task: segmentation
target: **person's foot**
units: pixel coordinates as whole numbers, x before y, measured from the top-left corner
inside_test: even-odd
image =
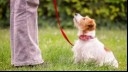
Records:
[[[37,66],[44,65],[44,61],[43,63],[32,65],[28,65],[28,67],[33,67]]]
[[[41,65],[44,65],[44,61],[43,63],[32,65],[28,65],[16,66],[12,65],[12,67],[17,67],[15,68],[24,67],[33,67]]]

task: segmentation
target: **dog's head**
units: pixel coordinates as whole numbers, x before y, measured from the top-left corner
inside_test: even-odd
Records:
[[[87,31],[91,31],[96,29],[96,25],[95,20],[90,18],[91,17],[86,16],[84,17],[77,13],[74,15],[73,22],[74,20],[74,25],[80,30],[87,32]]]

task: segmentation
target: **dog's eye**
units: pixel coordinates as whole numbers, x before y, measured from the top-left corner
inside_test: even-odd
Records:
[[[83,18],[84,21],[86,18]]]

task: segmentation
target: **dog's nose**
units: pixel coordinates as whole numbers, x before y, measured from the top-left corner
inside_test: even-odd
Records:
[[[79,13],[75,13],[76,17],[78,14]]]

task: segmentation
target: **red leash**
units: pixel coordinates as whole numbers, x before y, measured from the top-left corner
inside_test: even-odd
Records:
[[[73,46],[74,45],[70,42],[65,33],[60,25],[60,21],[58,12],[57,7],[56,0],[53,0],[54,4],[55,12],[56,12],[56,16],[58,23],[58,25],[63,36],[68,42],[69,43]]]

